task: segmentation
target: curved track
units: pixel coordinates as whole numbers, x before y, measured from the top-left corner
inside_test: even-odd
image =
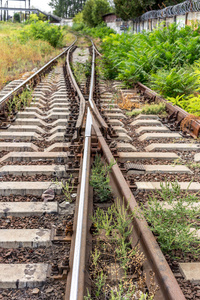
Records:
[[[10,292],[15,299],[29,299],[31,292],[35,299],[62,299],[63,295],[66,300],[83,299],[92,286],[88,274],[88,265],[93,239],[91,232],[92,223],[90,217],[93,213],[93,191],[89,184],[91,164],[96,153],[101,153],[103,162],[115,161],[110,176],[114,199],[120,199],[121,205],[124,201],[132,213],[138,206],[138,196],[159,186],[159,181],[155,184],[148,175],[163,172],[168,175],[191,174],[191,170],[185,166],[170,168],[169,161],[179,158],[175,152],[155,152],[162,147],[163,141],[148,145],[148,132],[156,134],[159,140],[159,132],[168,133],[170,138],[170,130],[165,129],[158,118],[141,116],[134,120],[127,119],[123,111],[119,109],[117,104],[111,104],[112,93],[106,91],[105,83],[99,83],[95,73],[95,56],[100,54],[92,41],[92,62],[89,99],[85,100],[71,69],[70,62],[74,44],[20,85],[0,100],[2,128],[0,145],[1,153],[0,212],[3,217],[0,232],[0,241],[1,249],[9,249],[17,259],[15,264],[4,255],[0,265],[1,280],[0,293]],[[146,259],[143,269],[147,276],[146,285],[148,290],[150,284],[149,272],[154,271],[156,284],[160,287],[154,299],[185,299],[180,287],[145,220],[134,217],[131,238],[132,247],[137,244]],[[33,95],[34,99],[28,107],[17,113],[15,105],[12,105],[12,112],[8,114],[9,101],[13,100],[13,95],[19,95],[29,84],[34,86],[37,79],[41,80],[34,90]],[[180,151],[196,150],[195,145],[188,147],[182,142],[176,145]],[[20,264],[20,252],[28,251],[33,254],[28,257],[28,266],[25,255],[24,264]],[[143,101],[143,96],[139,96],[135,91],[122,91],[121,93],[132,93],[134,102]],[[63,68],[59,65],[52,69],[59,58],[67,55]],[[199,188],[198,182],[190,185],[191,191]],[[129,163],[135,161],[143,163],[143,167]],[[120,85],[116,84],[112,88],[119,91]],[[48,70],[52,70],[46,77],[42,77]],[[148,128],[147,124],[154,124],[155,127]],[[146,175],[149,181],[142,180]],[[47,251],[48,255],[38,254]],[[147,164],[151,159],[151,167]],[[174,148],[168,144],[169,149]],[[15,275],[12,280],[11,273]],[[42,288],[38,289],[43,284]]]

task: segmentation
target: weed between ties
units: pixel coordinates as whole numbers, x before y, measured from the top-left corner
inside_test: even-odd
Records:
[[[129,208],[122,205],[120,201],[116,199],[116,204],[114,204],[106,210],[98,208],[92,217],[93,227],[93,250],[91,254],[91,259],[89,273],[92,284],[92,294],[88,293],[84,300],[96,299],[100,300],[107,299],[111,300],[140,299],[152,300],[157,290],[153,273],[150,275],[151,279],[151,284],[148,291],[146,285],[146,274],[143,272],[142,267],[145,260],[144,254],[140,252],[137,246],[132,247],[130,238],[133,228],[133,220],[137,213],[137,211],[130,213]],[[108,165],[104,165],[100,156],[96,155],[89,184],[93,186],[95,193],[95,197],[100,202],[105,202],[112,196],[109,184],[109,173],[112,167],[116,163],[112,162]]]
[[[22,93],[18,96],[14,96],[13,99],[8,102],[7,107],[9,116],[13,115],[16,111],[19,111],[23,109],[28,106],[30,106],[31,101],[33,100],[32,97],[33,90],[28,88],[25,88]]]
[[[149,105],[147,104],[144,106],[139,110],[132,110],[131,112],[127,112],[127,115],[130,116],[136,116],[140,114],[151,115],[151,114],[156,115],[162,115],[162,116],[166,114],[166,105],[164,103],[160,103],[158,104],[153,104]]]
[[[189,194],[188,190],[182,192],[178,182],[173,183],[171,182],[165,182],[165,184],[161,184],[161,191],[157,190],[157,192],[163,201],[159,201],[155,193],[151,196],[149,196],[149,200],[146,207],[143,206],[144,215],[150,225],[151,230],[156,234],[158,241],[163,252],[167,253],[173,257],[176,250],[181,250],[184,255],[190,253],[196,258],[200,253],[200,242],[197,236],[197,225],[199,220],[200,210],[195,204],[198,203],[198,196]]]
[[[92,218],[93,224],[95,224],[95,245],[91,256],[90,275],[93,287],[91,296],[88,290],[88,295],[84,298],[85,300],[96,299],[107,299],[111,300],[132,299],[145,299],[152,300],[154,297],[157,290],[153,272],[151,275],[151,284],[149,289],[147,292],[146,283],[146,274],[143,273],[142,266],[145,260],[144,254],[139,251],[138,247],[132,248],[131,244],[130,235],[133,229],[131,225],[138,211],[129,214],[129,208],[121,205],[119,199],[106,212],[102,209],[98,208],[95,214]]]
[[[103,163],[101,160],[101,156],[96,155],[94,163],[92,170],[92,172],[90,180],[90,184],[94,189],[96,195],[100,202],[104,202],[108,200],[111,195],[111,191],[109,183],[110,183],[109,174],[109,173],[115,163],[113,160],[109,165],[105,165],[105,167]]]
[[[57,178],[53,183],[60,187],[61,185],[62,189],[62,190],[65,196],[65,199],[66,201],[71,203],[73,201],[72,198],[73,193],[74,189],[74,183],[72,174],[71,174],[69,179],[65,181],[65,183],[61,181],[60,183]]]

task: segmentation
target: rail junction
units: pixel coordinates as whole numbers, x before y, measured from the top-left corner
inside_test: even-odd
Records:
[[[2,219],[0,225],[0,244],[1,250],[0,273],[0,295],[8,299],[60,299],[70,300],[84,299],[88,292],[92,293],[93,286],[89,270],[90,258],[95,238],[91,229],[95,226],[90,219],[97,207],[106,209],[112,204],[93,203],[94,192],[90,184],[91,167],[96,154],[100,155],[102,161],[108,164],[114,163],[109,174],[112,191],[113,202],[119,201],[121,206],[125,205],[130,213],[140,209],[140,202],[147,202],[147,194],[160,188],[160,184],[164,178],[179,182],[181,190],[187,190],[192,193],[198,192],[200,188],[198,177],[191,182],[194,170],[184,164],[188,157],[197,164],[200,160],[199,143],[192,139],[199,136],[200,125],[198,121],[190,120],[185,128],[184,134],[180,133],[180,124],[187,116],[185,112],[168,105],[169,119],[174,126],[165,124],[155,115],[140,115],[134,119],[128,118],[118,104],[112,102],[113,91],[131,99],[132,104],[147,101],[165,101],[140,83],[131,90],[123,89],[120,82],[114,82],[110,87],[96,75],[96,57],[101,55],[91,40],[91,70],[90,83],[86,82],[84,89],[77,83],[71,67],[73,52],[76,48],[76,39],[73,44],[35,73],[26,79],[11,82],[0,92],[0,177],[0,212]],[[133,249],[136,245],[145,258],[141,271],[146,277],[145,290],[147,294],[152,283],[150,274],[154,274],[156,289],[154,299],[170,299],[176,300],[189,299],[187,295],[192,294],[192,299],[198,299],[199,261],[175,262],[167,261],[145,219],[135,216],[131,221],[131,234],[129,238]],[[17,107],[16,101],[24,91],[34,87],[31,103],[28,107]],[[180,164],[173,164],[176,160],[181,160]],[[134,279],[134,272],[129,278]],[[138,285],[136,277],[134,285]],[[192,276],[190,270],[192,264]]]

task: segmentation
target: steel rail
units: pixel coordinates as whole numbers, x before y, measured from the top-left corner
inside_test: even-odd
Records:
[[[29,83],[31,83],[40,76],[48,70],[53,64],[57,62],[58,59],[65,55],[74,44],[76,42],[77,38],[76,38],[74,42],[61,53],[51,60],[46,64],[42,67],[36,72],[27,79],[24,81],[10,92],[4,96],[0,99],[0,108],[3,108],[7,101],[16,94],[20,93],[24,88],[26,88]]]
[[[148,227],[146,220],[140,220],[135,217],[135,222],[137,230],[137,237],[141,244],[142,248],[148,259],[148,263],[156,275],[157,282],[161,288],[162,299],[166,299],[175,300],[179,299],[181,300],[185,299],[185,298],[166,260],[151,231]],[[126,181],[117,164],[112,167],[112,176],[115,183],[115,189],[121,197],[121,199],[125,200],[127,205],[130,205],[131,212],[134,212],[135,208],[138,207],[137,203]],[[114,160],[114,158],[97,124],[98,119],[94,113],[93,123],[93,127],[103,151],[105,157],[107,162],[110,163]],[[94,61],[95,59],[95,55],[93,55],[93,66],[95,67]],[[94,72],[92,72],[91,80],[94,79]],[[93,53],[95,53],[95,48],[93,42]],[[133,235],[135,240],[136,231]],[[92,90],[92,84],[91,87]]]
[[[93,100],[94,89],[95,73],[95,62],[96,58],[95,54],[96,48],[92,40],[91,39],[92,45],[92,53],[93,51],[92,60],[92,65],[91,76],[90,87],[89,100],[89,104],[93,113],[98,121],[98,122],[103,130],[104,134],[106,135],[108,130],[108,126],[104,120],[99,112],[95,103]]]
[[[190,116],[190,114],[181,108],[176,105],[174,105],[162,97],[157,93],[152,90],[146,86],[139,82],[135,85],[139,88],[139,90],[143,92],[144,95],[148,97],[154,101],[163,102],[166,106],[166,108],[170,115],[171,114],[176,113],[177,115],[177,121],[181,122],[182,121],[186,118]],[[189,134],[193,137],[196,138],[199,136],[200,132],[200,121],[191,119],[190,122],[188,130]]]
[[[77,140],[80,134],[81,128],[82,126],[85,113],[85,109],[86,105],[85,104],[85,100],[77,83],[74,76],[70,65],[69,58],[69,52],[68,50],[67,57],[67,67],[68,73],[70,77],[75,90],[78,95],[80,101],[80,105],[79,114],[76,124],[76,136],[73,137],[74,140]]]
[[[88,107],[85,134],[85,138],[83,160],[82,167],[81,182],[80,193],[78,207],[77,223],[75,231],[75,240],[73,260],[73,266],[71,274],[71,279],[70,294],[64,299],[75,300],[82,300],[84,297],[84,292],[85,288],[84,284],[85,264],[85,257],[86,255],[85,250],[86,246],[87,226],[88,197],[89,191],[89,185],[90,163],[91,140],[92,122],[92,115]]]
[[[95,50],[100,57],[102,57],[102,55],[98,50],[96,46],[92,40],[93,48],[94,46]]]
[[[76,225],[74,234],[75,240],[73,243],[74,254],[70,253],[70,258],[73,254],[73,263],[70,279],[68,276],[68,283],[66,291],[65,300],[82,300],[85,294],[84,280],[85,276],[85,263],[86,251],[84,247],[86,245],[87,233],[87,219],[88,205],[90,161],[91,130],[92,126],[97,137],[105,158],[108,163],[115,160],[100,130],[100,126],[98,124],[98,119],[95,113],[92,114],[88,108],[85,133],[84,154],[83,153],[82,169],[79,198],[78,203],[78,210],[76,220]],[[138,219],[135,217],[134,223],[136,229],[132,236],[134,242],[135,240],[140,241],[141,249],[145,254],[148,259],[147,268],[151,269],[155,272],[156,280],[160,286],[159,300],[163,299],[174,300],[186,300],[182,292],[153,235],[148,226],[147,222],[143,219]],[[115,185],[114,193],[117,193],[125,202],[133,212],[138,207],[135,199],[126,181],[117,164],[112,167],[112,180]],[[91,98],[93,94],[93,84],[91,83],[90,88]],[[91,74],[92,75],[91,80],[94,79],[95,72],[93,70]],[[95,53],[95,49],[93,46],[93,50]],[[91,105],[91,108],[93,105],[93,101]]]
[[[151,231],[148,226],[147,222],[143,219],[139,219],[135,217],[134,220],[134,224],[136,227],[132,235],[133,240],[139,241],[141,245],[143,251],[148,259],[148,267],[154,271],[156,280],[159,284],[160,292],[161,293],[157,299],[176,300],[186,300],[165,258]],[[121,171],[116,163],[112,168],[112,175],[111,173],[112,180],[115,184],[115,189],[112,190],[122,199],[124,199],[125,203],[130,207],[131,212],[135,212],[136,207],[138,212],[139,210],[137,203]],[[93,127],[97,137],[105,158],[108,163],[115,161],[113,156],[95,120],[93,118]]]

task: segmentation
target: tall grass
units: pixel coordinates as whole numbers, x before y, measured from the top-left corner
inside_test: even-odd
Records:
[[[9,81],[19,78],[19,75],[27,71],[31,71],[33,68],[42,66],[46,62],[52,57],[59,53],[59,50],[54,48],[50,46],[48,42],[44,41],[40,41],[30,40],[24,45],[20,43],[17,39],[13,40],[9,38],[0,38],[0,46],[1,44],[0,51],[0,89]]]
[[[30,25],[8,23],[4,22],[0,22],[0,90],[8,82],[18,78],[24,73],[31,70],[36,67],[38,68],[47,62],[52,58],[62,51],[57,48],[56,50],[48,41],[42,40],[37,40],[30,37],[26,39],[24,43],[20,37],[21,33],[25,31]],[[72,34],[68,33],[66,29],[63,32],[64,37],[62,46],[69,45],[74,38]]]

